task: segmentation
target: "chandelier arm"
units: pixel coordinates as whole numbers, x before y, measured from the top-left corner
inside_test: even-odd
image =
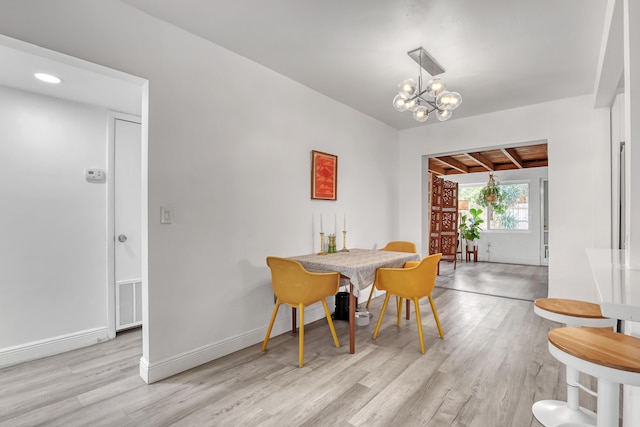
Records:
[[[435,102],[424,98],[420,95],[422,95],[422,93],[416,96],[420,99],[420,100],[425,102],[427,104],[433,108],[430,112],[436,110],[440,110],[437,106]]]

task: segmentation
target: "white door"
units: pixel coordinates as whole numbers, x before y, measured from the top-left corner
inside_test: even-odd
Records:
[[[115,238],[114,247],[116,330],[120,330],[142,325],[142,281],[141,232],[141,124],[132,121],[115,118],[114,129],[115,142],[114,147],[114,228]]]

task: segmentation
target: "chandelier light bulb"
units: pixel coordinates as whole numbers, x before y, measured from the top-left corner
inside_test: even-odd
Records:
[[[454,110],[460,105],[461,101],[461,95],[456,92],[443,91],[445,92],[440,93],[436,99],[436,104],[439,109],[448,110]]]
[[[449,119],[452,115],[452,111],[450,110],[437,110],[436,115],[437,119],[440,121],[445,121]]]
[[[462,100],[461,95],[457,92],[450,92],[450,103],[451,107],[450,110],[454,110],[460,106]]]
[[[415,94],[417,87],[415,80],[411,79],[407,79],[400,84],[398,88],[398,94],[407,99],[411,97]]]
[[[418,121],[421,122],[425,122],[429,117],[428,111],[427,107],[420,105],[414,110],[413,114],[413,118]]]
[[[430,96],[435,97],[436,97],[447,88],[443,80],[439,79],[433,79],[428,82],[426,87],[426,91]]]
[[[406,102],[407,110],[411,111],[415,111],[415,110],[420,104],[417,97],[415,97],[405,101]]]
[[[407,103],[408,101],[401,95],[399,94],[394,97],[393,101],[393,105],[396,110],[402,112],[406,111],[408,108]]]

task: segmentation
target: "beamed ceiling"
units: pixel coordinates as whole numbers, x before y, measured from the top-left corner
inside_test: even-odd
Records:
[[[548,166],[548,162],[547,143],[532,145],[477,151],[433,157],[429,157],[429,172],[439,175],[465,174],[470,173],[544,167]]]

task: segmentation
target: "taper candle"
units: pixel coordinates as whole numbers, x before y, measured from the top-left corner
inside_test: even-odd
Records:
[[[346,213],[344,216],[344,222],[343,231],[346,231],[347,230],[346,225]]]
[[[322,234],[323,230],[323,226],[322,215],[320,215],[320,231]]]

